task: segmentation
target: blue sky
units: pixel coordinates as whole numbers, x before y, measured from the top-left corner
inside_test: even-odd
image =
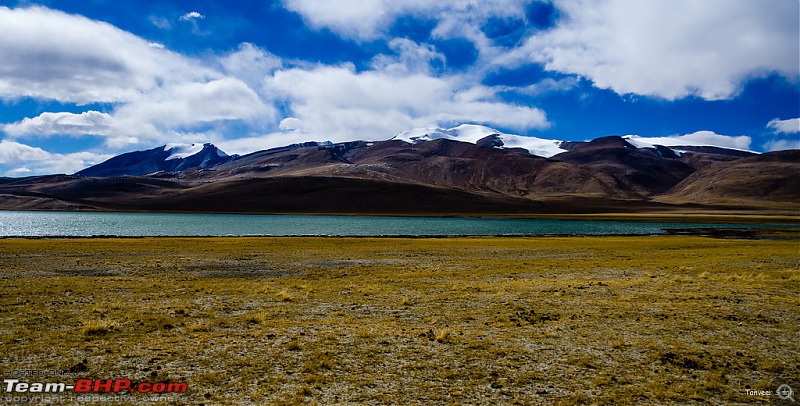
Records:
[[[800,129],[800,2],[793,0],[754,1],[750,0],[554,0],[550,1],[404,0],[339,0],[211,1],[54,0],[48,1],[0,1],[0,177],[74,172],[120,153],[170,143],[213,142],[229,153],[242,153],[309,140],[387,139],[400,132],[417,127],[452,127],[464,123],[482,124],[504,132],[550,139],[581,141],[608,135],[638,135],[643,137],[688,136],[711,144],[760,151],[797,148]]]

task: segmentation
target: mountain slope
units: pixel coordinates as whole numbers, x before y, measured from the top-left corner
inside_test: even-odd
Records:
[[[614,178],[624,187],[642,196],[651,196],[668,190],[695,171],[695,168],[680,160],[678,155],[668,148],[663,147],[647,148],[637,148],[621,137],[602,137],[589,142],[578,145],[567,152],[555,156],[554,159],[579,165],[598,173],[604,173]]]
[[[254,153],[214,168],[214,174],[209,176],[217,179],[235,175],[254,178],[263,177],[307,176],[367,179],[451,188],[474,193],[515,197],[536,198],[555,195],[576,194],[614,198],[637,198],[636,194],[620,188],[615,179],[602,173],[596,174],[585,168],[567,163],[550,160],[515,150],[503,150],[443,139],[411,144],[396,140],[380,142],[356,142],[289,149],[279,149]]]
[[[192,168],[207,168],[233,159],[212,144],[169,144],[148,150],[126,153],[112,158],[104,162],[85,169],[76,173],[77,175],[102,177],[115,176],[139,176],[159,172],[176,172]]]
[[[724,202],[751,202],[751,204],[772,204],[785,202],[800,203],[800,150],[772,152],[728,162],[718,162],[707,166],[687,177],[657,200],[674,203],[692,202],[710,204]]]
[[[0,208],[87,210],[358,213],[390,214],[571,213],[628,212],[655,210],[779,209],[789,211],[800,207],[800,187],[796,178],[800,151],[788,151],[760,155],[710,146],[682,146],[680,151],[660,145],[637,147],[622,137],[606,137],[587,142],[559,143],[559,153],[547,158],[531,154],[527,148],[505,148],[503,133],[483,136],[487,129],[462,127],[456,135],[475,133],[465,137],[476,142],[464,142],[442,137],[411,142],[399,139],[375,142],[303,143],[230,158],[210,144],[170,145],[121,155],[74,175],[0,179]]]

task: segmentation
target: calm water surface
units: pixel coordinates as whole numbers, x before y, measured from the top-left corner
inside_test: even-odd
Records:
[[[206,214],[51,212],[28,211],[0,211],[0,237],[113,236],[496,236],[577,235],[640,235],[663,234],[665,229],[676,228],[762,228],[770,225],[747,225],[684,223],[635,222],[530,219],[460,218],[436,218],[369,216],[268,215]]]

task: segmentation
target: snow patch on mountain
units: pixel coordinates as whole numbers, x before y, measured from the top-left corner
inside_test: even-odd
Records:
[[[178,144],[174,143],[172,144],[168,144],[164,146],[164,151],[172,153],[164,160],[184,159],[196,154],[202,151],[204,147],[204,144],[193,143],[191,144]]]
[[[701,147],[715,147],[757,153],[748,149],[752,139],[747,136],[731,136],[716,134],[710,131],[699,131],[691,134],[660,137],[643,137],[636,135],[627,135],[622,137],[629,143],[638,148],[653,148],[657,146],[672,147],[688,146]]]
[[[480,140],[493,135],[503,143],[496,148],[519,148],[527,150],[530,154],[548,158],[566,151],[560,147],[562,141],[556,140],[549,140],[533,137],[509,134],[505,134],[494,129],[479,125],[463,124],[453,128],[445,129],[433,127],[427,128],[418,128],[405,131],[398,134],[390,139],[403,141],[414,144],[440,139],[445,139],[476,144]]]
[[[96,176],[100,177],[117,176],[140,176],[160,172],[174,173],[193,168],[205,169],[235,159],[209,143],[204,144],[194,143],[192,144],[169,144],[146,150],[129,152],[111,158],[103,162],[80,171],[76,174],[83,176]]]
[[[165,152],[170,152],[170,155],[164,160],[184,159],[195,155],[207,148],[213,148],[215,151],[218,157],[223,158],[229,157],[229,155],[215,147],[213,144],[203,144],[197,143],[187,144],[173,143],[171,144],[167,144],[163,147]]]

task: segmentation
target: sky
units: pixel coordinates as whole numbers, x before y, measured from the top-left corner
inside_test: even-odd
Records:
[[[480,124],[508,133],[549,139],[584,141],[603,136],[675,137],[759,152],[800,148],[800,3],[796,0],[549,0],[537,1],[515,0],[273,0],[153,0],[21,0],[0,2],[0,176],[15,177],[74,172],[124,152],[151,148],[170,143],[213,143],[231,155],[307,141],[384,140],[411,128]]]

